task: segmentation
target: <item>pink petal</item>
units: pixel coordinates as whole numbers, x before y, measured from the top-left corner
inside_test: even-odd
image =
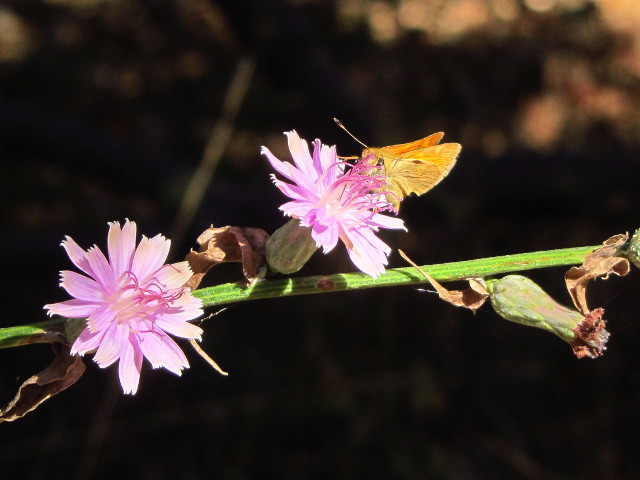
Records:
[[[283,162],[274,156],[268,148],[263,146],[261,149],[261,154],[266,156],[268,160],[272,166],[275,170],[286,178],[292,181],[293,177],[292,170],[294,170],[294,166],[289,163]]]
[[[173,335],[184,338],[191,338],[200,340],[203,332],[201,328],[186,321],[180,313],[173,314],[167,313],[169,314],[162,314],[157,317],[155,322],[157,326],[166,332]]]
[[[143,284],[162,267],[167,258],[170,246],[170,241],[160,234],[150,239],[143,236],[141,241],[137,248],[133,258],[132,271],[137,277],[139,282]]]
[[[72,355],[78,354],[82,356],[88,352],[97,349],[101,342],[105,332],[97,332],[93,333],[87,328],[81,332],[81,333],[76,339],[72,346],[70,353]]]
[[[290,152],[295,164],[305,177],[314,180],[318,178],[318,173],[314,167],[312,158],[309,152],[309,148],[307,142],[299,137],[296,131],[284,132],[288,139],[288,145]]]
[[[103,338],[94,356],[94,361],[102,368],[109,366],[121,357],[130,345],[129,334],[129,325],[116,323],[107,328]]]
[[[326,225],[316,222],[313,226],[311,235],[316,244],[321,245],[324,253],[327,253],[333,249],[337,244],[339,237],[339,233],[338,228],[334,225]]]
[[[184,289],[183,294],[174,300],[171,304],[171,310],[175,309],[182,311],[185,309],[192,310],[199,310],[202,314],[202,300],[198,298],[193,296],[188,289]]]
[[[391,252],[391,248],[377,236],[374,231],[368,228],[359,228],[357,230],[358,238],[362,238],[363,245],[368,245],[366,248],[376,253],[381,260],[386,264],[386,256]]]
[[[183,261],[169,265],[165,265],[156,273],[155,278],[168,289],[175,289],[183,287],[186,282],[194,275],[187,261]]]
[[[79,318],[88,317],[94,310],[100,306],[98,303],[85,301],[85,300],[73,299],[57,303],[44,305],[44,308],[48,310],[49,315],[57,314],[58,315],[71,318]]]
[[[113,271],[102,251],[98,247],[94,246],[87,251],[87,259],[91,268],[93,279],[101,285],[102,289],[111,292],[115,290],[117,286]]]
[[[97,332],[108,329],[116,320],[118,312],[113,310],[109,308],[109,304],[106,304],[95,310],[89,317],[88,320],[88,329],[92,332]]]
[[[66,236],[61,244],[65,250],[67,254],[73,263],[80,269],[89,275],[93,277],[93,273],[86,257],[87,252],[80,247],[70,236]]]
[[[342,175],[344,171],[346,164],[341,162],[340,166],[334,167],[335,163],[340,161],[338,158],[335,145],[333,146],[322,145],[320,153],[320,160],[322,164],[324,172],[332,168],[336,172],[335,175],[336,178]]]
[[[281,192],[287,196],[291,198],[296,200],[311,201],[316,201],[318,197],[314,194],[316,193],[300,187],[301,186],[296,185],[292,185],[281,181],[272,175],[272,181]]]
[[[324,183],[327,187],[336,181],[336,179],[344,174],[345,163],[339,163],[339,159],[337,158],[336,147],[334,146],[329,147],[326,145],[321,145],[320,152],[320,164],[323,172],[326,172],[324,179]]]
[[[316,189],[315,184],[317,177],[315,174],[310,177],[306,175],[306,174],[289,163],[280,161],[266,147],[262,147],[261,153],[265,155],[275,170],[289,180],[293,181],[301,187],[305,189],[313,191]]]
[[[376,278],[385,272],[384,266],[376,259],[370,257],[365,254],[368,252],[362,252],[352,249],[347,251],[350,258],[354,264],[358,269],[374,278]]]
[[[370,221],[379,227],[391,229],[400,229],[407,230],[402,219],[395,217],[391,217],[377,213],[372,216]]]
[[[300,218],[306,216],[314,206],[308,202],[304,201],[294,201],[283,204],[280,208],[286,215]]]
[[[101,287],[96,281],[76,272],[66,270],[61,272],[61,280],[60,284],[71,296],[81,300],[97,303],[103,301],[103,291]]]
[[[348,232],[348,237],[353,246],[348,251],[350,258],[357,267],[362,271],[375,278],[385,272],[386,257],[382,251],[370,243],[369,239],[363,237],[361,232],[355,231]],[[370,235],[383,245],[390,250],[389,247],[377,238],[374,233],[369,230]]]
[[[109,224],[110,226],[108,236],[108,250],[109,260],[116,278],[119,279],[122,273],[131,269],[131,263],[136,244],[136,223],[126,220],[123,228],[121,230],[119,222],[113,222]]]
[[[169,337],[169,336],[148,333],[140,338],[140,347],[143,354],[150,362],[154,368],[163,367],[178,375],[181,375],[181,370],[189,366],[187,359],[182,351],[176,343]]]
[[[319,178],[321,177],[326,169],[323,166],[320,153],[323,146],[320,139],[315,139],[313,143],[313,155],[312,153],[313,165],[316,173],[316,177]]]
[[[118,369],[120,382],[125,394],[135,394],[138,388],[143,359],[143,355],[137,340],[134,335],[133,343],[127,343],[120,359]]]

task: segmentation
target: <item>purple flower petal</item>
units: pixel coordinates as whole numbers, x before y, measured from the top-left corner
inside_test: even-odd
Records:
[[[60,285],[72,296],[78,299],[93,302],[102,295],[102,289],[100,285],[92,279],[80,274],[76,272],[66,270],[61,272],[61,280]]]
[[[146,283],[163,265],[167,258],[171,242],[161,235],[158,235],[150,239],[144,236],[136,249],[133,260],[132,271],[137,278],[139,282]]]
[[[108,236],[108,247],[109,261],[114,272],[115,277],[118,278],[126,271],[130,271],[133,256],[136,244],[136,223],[126,220],[123,228],[121,230],[119,222],[113,222],[109,224],[110,226]]]
[[[329,147],[317,140],[313,142],[313,155],[310,154],[307,142],[299,137],[295,131],[285,132],[294,164],[283,162],[276,158],[265,146],[261,150],[276,171],[295,184],[285,183],[273,177],[276,186],[291,200],[279,207],[285,214],[299,219],[301,227],[312,227],[311,237],[326,253],[335,247],[339,239],[343,240],[354,263],[363,271],[375,277],[384,272],[390,248],[376,237],[375,232],[380,228],[404,229],[404,223],[399,219],[379,214],[384,211],[394,211],[381,193],[385,183],[383,177],[374,175],[378,171],[361,165],[349,166],[338,158],[335,146]]]
[[[314,162],[309,152],[309,148],[307,142],[299,137],[296,131],[284,132],[288,139],[288,146],[295,164],[305,177],[311,179],[318,178],[318,172],[314,167]]]
[[[89,276],[70,271],[61,271],[61,284],[74,299],[44,306],[50,313],[75,318],[87,318],[87,326],[76,339],[72,347],[72,354],[83,355],[95,349],[94,361],[103,368],[117,362],[122,388],[125,393],[135,393],[138,387],[143,359],[147,351],[154,367],[164,367],[176,374],[188,366],[186,358],[178,346],[166,333],[188,338],[200,338],[203,330],[187,322],[202,315],[202,301],[194,297],[184,285],[193,275],[186,261],[164,266],[171,243],[160,234],[150,239],[144,237],[136,248],[136,224],[127,220],[122,228],[118,222],[110,223],[108,242],[109,261],[96,246],[85,252],[68,236],[62,244],[75,265]]]
[[[172,335],[184,338],[190,338],[200,340],[203,332],[200,327],[184,321],[181,313],[172,314],[168,313],[159,316],[156,321],[156,325],[163,330]]]
[[[155,276],[156,278],[165,288],[174,289],[182,288],[185,284],[193,275],[193,273],[189,266],[188,261],[184,261],[170,265],[165,265],[159,269]]]
[[[105,292],[113,292],[117,287],[116,279],[113,270],[101,250],[94,246],[87,251],[86,257],[93,273],[92,276],[95,281],[99,283]]]
[[[71,237],[66,236],[61,244],[67,253],[72,262],[81,270],[89,275],[93,277],[93,273],[86,257],[87,252],[80,247],[78,245]]]
[[[78,354],[82,356],[88,352],[97,349],[101,342],[106,331],[102,331],[93,333],[88,329],[84,329],[81,333],[77,338],[72,347],[70,353],[72,355]]]
[[[156,335],[148,334],[140,337],[140,347],[143,354],[150,362],[153,368],[163,367],[176,374],[181,376],[181,370],[189,366],[188,362],[182,351],[170,337],[164,334]]]
[[[44,308],[48,310],[48,315],[58,315],[70,318],[81,318],[88,317],[100,304],[97,302],[88,301],[84,300],[72,299],[57,303],[45,305]]]
[[[135,394],[138,390],[141,369],[142,367],[143,355],[137,341],[137,339],[134,335],[131,343],[127,343],[121,356],[118,368],[120,381],[125,394]]]

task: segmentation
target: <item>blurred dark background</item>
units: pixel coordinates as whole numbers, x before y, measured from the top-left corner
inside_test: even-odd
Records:
[[[599,244],[611,235],[640,228],[640,9],[634,0],[292,0],[288,1],[144,0],[5,0],[0,3],[0,153],[2,308],[0,327],[44,320],[42,305],[68,298],[57,285],[58,271],[72,266],[58,243],[69,234],[83,246],[106,244],[107,221],[134,219],[141,233],[173,235],[172,261],[179,261],[209,224],[253,226],[272,232],[285,221],[277,209],[285,199],[271,184],[261,144],[288,159],[283,131],[295,128],[304,138],[337,145],[340,155],[358,154],[361,148],[331,122],[337,116],[364,142],[376,146],[412,141],[439,130],[464,147],[451,176],[426,196],[405,201],[401,212],[410,232],[385,232],[383,238],[422,265],[535,250]],[[590,307],[604,306],[612,335],[605,357],[579,360],[552,334],[504,322],[486,305],[475,316],[410,287],[242,303],[205,322],[204,348],[231,374],[224,379],[190,353],[192,367],[180,377],[146,368],[136,397],[122,396],[114,368],[100,370],[88,357],[88,370],[78,383],[21,420],[0,425],[0,466],[3,478],[276,479],[640,479],[637,439],[640,422],[640,299],[637,271],[626,277],[594,282],[589,288]],[[49,363],[50,347],[41,345],[1,351],[0,399],[6,404],[22,381]],[[316,254],[301,275],[354,271],[341,246],[327,256]],[[220,157],[201,203],[189,185],[209,144],[207,158]],[[570,302],[563,285],[563,268],[530,273],[563,304]],[[207,276],[208,285],[241,278],[239,265],[222,265]],[[186,197],[199,205],[188,219],[180,208]],[[394,252],[389,266],[406,265]]]

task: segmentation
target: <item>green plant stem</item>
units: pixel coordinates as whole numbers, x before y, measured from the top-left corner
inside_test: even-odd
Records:
[[[249,300],[310,294],[395,286],[425,284],[429,282],[413,267],[388,269],[385,274],[375,279],[363,273],[336,274],[324,276],[315,276],[263,281],[248,287],[244,282],[228,283],[198,290],[193,293],[203,300],[204,306],[217,306]],[[486,277],[499,274],[549,267],[578,264],[582,263],[586,256],[598,246],[583,247],[553,250],[484,258],[473,260],[422,266],[421,269],[438,281],[444,282],[474,277]]]
[[[325,276],[314,276],[273,280],[264,280],[248,286],[245,282],[228,283],[193,291],[194,295],[202,299],[205,307],[217,306],[258,299],[354,290],[382,287],[414,285],[429,283],[414,267],[388,269],[385,274],[375,279],[363,273],[336,274]],[[473,260],[422,266],[423,270],[439,282],[444,282],[474,277],[486,277],[514,272],[543,268],[581,264],[586,256],[599,246],[560,249],[484,258]],[[34,337],[49,332],[60,332],[66,319],[61,317],[50,320],[32,324],[0,329],[0,349],[32,343]]]
[[[56,318],[35,323],[4,328],[0,328],[0,348],[6,348],[13,347],[35,343],[50,343],[53,341],[59,341],[64,342],[64,324],[67,319],[63,317]]]

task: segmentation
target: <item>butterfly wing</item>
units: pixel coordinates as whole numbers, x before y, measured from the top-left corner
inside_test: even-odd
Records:
[[[416,150],[433,146],[439,143],[444,136],[444,132],[437,132],[422,139],[412,142],[382,147],[373,147],[367,148],[363,151],[362,156],[364,158],[370,156],[375,159],[375,163],[383,156],[400,156]]]
[[[387,146],[379,148],[382,152],[395,156],[399,156],[416,150],[430,147],[438,144],[445,134],[442,132],[437,132],[417,141],[401,144]]]
[[[424,194],[446,177],[455,164],[462,147],[455,143],[446,143],[439,145],[435,145],[411,151],[399,156],[381,154],[380,158],[384,164],[386,180],[386,189],[398,197],[389,201],[397,208],[400,200],[414,192],[418,195]]]

